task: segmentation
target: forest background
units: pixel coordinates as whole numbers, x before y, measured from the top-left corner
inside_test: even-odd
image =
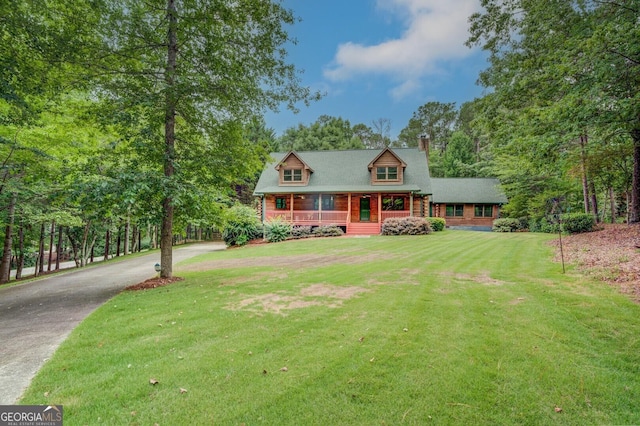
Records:
[[[171,246],[183,239],[199,239],[220,229],[232,218],[235,204],[253,205],[252,189],[271,151],[372,149],[417,146],[419,135],[430,136],[430,169],[433,177],[498,177],[509,200],[501,214],[533,224],[555,211],[592,213],[598,221],[640,222],[640,3],[636,0],[482,1],[483,12],[470,16],[469,46],[481,46],[489,55],[489,66],[477,79],[487,90],[485,96],[463,104],[427,102],[415,111],[395,141],[390,138],[390,120],[372,117],[371,123],[351,123],[342,117],[322,116],[310,125],[297,125],[278,136],[265,124],[264,111],[287,107],[295,110],[322,97],[300,84],[297,66],[288,63],[285,46],[291,41],[285,26],[295,24],[295,14],[275,1],[174,0],[134,1],[9,0],[0,3],[0,235],[2,251],[0,282],[8,282],[10,269],[34,264],[38,273],[56,268],[52,264],[70,256],[80,267],[94,258],[125,254],[147,247],[162,247],[162,276],[171,277]]]

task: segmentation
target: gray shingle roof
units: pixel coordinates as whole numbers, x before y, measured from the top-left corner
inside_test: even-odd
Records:
[[[415,148],[393,148],[395,155],[407,164],[404,175],[404,183],[400,185],[371,185],[370,173],[368,169],[369,163],[379,155],[381,150],[314,151],[295,151],[298,156],[313,169],[308,186],[278,186],[278,172],[274,167],[288,154],[281,152],[271,154],[273,161],[267,163],[254,191],[255,195],[271,193],[328,193],[351,192],[413,192],[421,194],[432,194],[426,153]]]
[[[431,178],[431,186],[433,191],[432,202],[437,203],[470,203],[507,204],[507,199],[499,186],[499,180],[492,178]]]

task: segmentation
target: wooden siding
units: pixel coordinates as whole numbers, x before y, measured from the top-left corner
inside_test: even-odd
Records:
[[[446,210],[447,204],[443,203],[441,204],[436,204],[432,205],[432,215],[435,217],[441,217],[445,219],[447,226],[478,226],[489,227],[493,225],[493,221],[499,216],[499,205],[493,205],[492,210],[492,217],[475,217],[475,208],[476,204],[463,204],[463,216],[446,216]],[[459,203],[454,204],[459,206]]]
[[[371,182],[373,185],[378,184],[383,184],[387,185],[392,184],[403,184],[403,174],[404,170],[401,164],[397,158],[391,152],[387,151],[380,156],[372,165],[373,167],[371,171]],[[398,167],[398,179],[393,181],[387,180],[378,180],[376,172],[377,172],[377,167]]]
[[[280,163],[281,165],[279,168],[279,186],[304,186],[308,185],[310,174],[309,170],[305,168],[305,164],[296,156],[291,154]],[[298,182],[284,181],[284,170],[302,170],[302,181]]]
[[[380,194],[376,193],[366,194],[272,194],[264,196],[264,208],[263,219],[267,221],[275,218],[279,218],[295,225],[320,226],[325,225],[334,225],[346,227],[347,233],[356,234],[379,234],[381,224],[386,218],[395,217],[407,217],[412,215],[410,196],[406,194]],[[382,210],[382,198],[391,196],[403,199],[403,210]],[[361,220],[360,215],[361,201],[366,198],[369,202],[369,220]],[[414,211],[419,213],[421,208],[421,198],[417,197],[413,201]],[[283,198],[284,208],[276,208],[276,198]],[[326,200],[333,196],[333,204],[331,209],[321,208],[323,204],[326,208],[332,204]],[[324,204],[319,200],[325,200]]]

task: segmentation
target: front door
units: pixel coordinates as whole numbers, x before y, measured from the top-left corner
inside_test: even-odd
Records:
[[[360,199],[360,221],[365,222],[371,221],[370,220],[370,198],[364,198],[364,197]]]

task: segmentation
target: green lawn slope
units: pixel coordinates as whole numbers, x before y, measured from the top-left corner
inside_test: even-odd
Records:
[[[34,379],[21,404],[62,404],[67,425],[99,424],[182,425],[240,424],[302,425],[493,424],[569,425],[640,424],[640,307],[607,285],[584,278],[569,267],[566,275],[554,261],[548,235],[522,233],[510,234],[446,231],[425,236],[315,239],[246,247],[212,253],[180,265],[175,272],[186,279],[162,288],[120,294],[95,312],[76,329]]]

